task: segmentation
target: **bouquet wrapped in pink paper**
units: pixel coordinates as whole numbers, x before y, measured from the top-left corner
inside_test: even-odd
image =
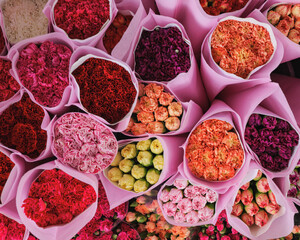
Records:
[[[244,138],[247,143],[247,148],[253,157],[264,169],[267,173],[269,177],[285,177],[293,170],[297,163],[299,158],[299,130],[298,126],[286,99],[278,84],[272,83],[268,83],[241,91],[231,92],[230,96],[225,92],[222,99],[237,112],[241,118],[242,130],[244,133]]]
[[[79,172],[70,167],[63,165],[57,161],[52,161],[36,167],[26,173],[22,178],[19,185],[16,200],[17,209],[21,220],[30,232],[42,240],[46,234],[48,239],[70,239],[83,227],[91,220],[95,213],[97,208],[98,194],[98,181],[95,176],[87,175]]]
[[[195,54],[199,59],[200,55],[201,47],[203,41],[207,34],[214,25],[221,19],[228,16],[234,16],[239,17],[243,15],[247,15],[250,11],[261,5],[261,1],[257,0],[243,0],[239,1],[235,0],[224,1],[204,0],[192,0],[187,2],[183,1],[163,0],[156,0],[157,6],[160,13],[166,16],[172,17],[176,19],[183,24],[189,36],[192,43]]]
[[[289,176],[289,180],[290,184],[289,189],[287,195],[287,196],[292,198],[296,201],[294,202],[300,206],[300,160],[297,165],[293,171]]]
[[[248,168],[249,160],[249,156],[245,148],[245,144],[243,138],[243,134],[241,126],[240,118],[235,111],[223,102],[219,100],[215,100],[209,110],[207,111],[196,125],[189,135],[183,147],[185,152],[183,170],[188,179],[193,182],[219,191],[219,193],[223,193],[233,185],[240,181]]]
[[[59,161],[76,169],[81,172],[88,173],[97,173],[103,170],[111,164],[117,154],[118,148],[117,140],[111,131],[104,125],[93,118],[93,117],[86,114],[73,112],[71,113],[66,113],[55,122],[52,130],[53,138],[52,151]]]
[[[25,87],[36,102],[42,106],[52,114],[60,114],[65,110],[65,106],[69,100],[72,88],[69,79],[69,64],[71,55],[75,48],[75,45],[61,33],[52,33],[50,34],[41,36],[20,42],[12,47],[9,52],[9,56],[12,60],[12,75],[16,78],[20,85]]]
[[[280,236],[288,235],[292,230],[293,226],[293,220],[294,212],[287,201],[282,194],[276,184],[261,171],[255,161],[251,161],[250,168],[246,176],[236,188],[236,193],[228,203],[226,209],[228,216],[228,222],[238,231],[251,239],[268,239]],[[284,226],[281,222],[285,222]]]
[[[160,15],[156,15],[150,10],[149,14],[142,20],[134,34],[133,39],[125,59],[124,59],[135,72],[138,78],[145,81],[157,81],[165,83],[168,88],[182,101],[188,101],[192,100],[198,104],[203,108],[207,108],[208,104],[206,94],[200,76],[195,57],[186,33],[182,25],[174,19]]]
[[[194,124],[198,121],[202,114],[202,110],[197,104],[192,101],[185,103],[181,103],[175,95],[163,84],[153,82],[149,83],[145,82],[139,82],[139,97],[127,128],[124,133],[129,136],[133,135],[138,136],[148,134],[158,134],[171,135],[184,133],[190,131]]]
[[[118,142],[119,146],[119,151],[116,157],[109,167],[99,175],[107,194],[111,209],[130,199],[144,194],[148,190],[153,189],[175,173],[181,160],[181,153],[179,147],[183,142],[183,136],[176,137],[158,136],[155,138],[142,138],[138,139],[122,140]],[[117,193],[118,198],[114,198]]]
[[[70,100],[69,105],[76,105],[84,111],[93,114],[98,119],[118,131],[124,131],[128,125],[129,121],[138,97],[138,84],[133,72],[127,65],[119,60],[117,60],[101,50],[89,47],[79,47],[74,53],[71,58],[71,69],[73,89],[73,93]]]
[[[218,94],[228,86],[237,85],[241,88],[248,88],[269,81],[268,78],[271,72],[277,67],[281,60],[283,53],[281,43],[277,42],[269,24],[261,23],[252,18],[244,18],[228,17],[219,21],[213,29],[209,33],[205,39],[202,46],[201,61],[201,65],[200,69],[205,87],[210,100],[214,99]]]
[[[18,220],[10,217],[11,216],[6,216],[6,215],[2,213],[1,208],[0,210],[0,227],[1,225],[0,232],[0,238],[5,240],[6,239],[23,240],[27,239],[29,234],[24,225],[20,223],[19,222]]]
[[[47,4],[45,8],[47,8],[48,16],[55,32],[59,32],[64,34],[70,39],[78,46],[95,46],[116,15],[117,13],[116,5],[114,0],[99,0],[95,1],[89,0],[80,1],[78,0],[74,1],[62,0],[50,0]]]
[[[19,95],[15,98],[10,100],[8,104],[0,110],[0,146],[11,152],[14,152],[22,155],[26,161],[31,162],[40,160],[51,156],[50,127],[50,118],[46,110],[33,102],[28,94],[22,90],[21,90]]]

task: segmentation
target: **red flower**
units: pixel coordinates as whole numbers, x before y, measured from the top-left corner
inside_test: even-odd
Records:
[[[0,239],[4,239],[22,240],[24,236],[25,231],[25,227],[23,224],[19,224],[19,223],[9,218],[4,215],[0,214]]]
[[[5,101],[12,97],[20,88],[19,84],[18,83],[9,72],[9,71],[11,68],[11,62],[0,58],[0,102]],[[0,52],[1,52],[3,48],[1,48],[1,35],[0,37]]]

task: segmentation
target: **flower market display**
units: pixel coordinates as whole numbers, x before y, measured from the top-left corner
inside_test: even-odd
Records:
[[[262,26],[248,22],[244,22],[230,19],[221,22],[218,24],[211,37],[211,53],[214,60],[222,69],[228,73],[230,73],[240,77],[246,79],[254,69],[265,64],[271,57],[275,49],[272,43],[270,35],[267,29]]]
[[[183,110],[182,106],[180,102],[176,101],[175,96],[165,91],[164,86],[154,83],[145,84],[141,83],[139,85],[139,97],[129,124],[125,132],[130,132],[135,136],[142,135],[147,133],[154,134],[161,134],[167,131],[175,131],[180,128],[182,113],[183,115]]]
[[[249,146],[257,155],[262,166],[268,170],[277,172],[282,170],[288,167],[290,159],[291,159],[295,146],[297,146],[299,141],[299,136],[298,134],[287,121],[271,116],[265,116],[257,114],[252,114],[249,119],[245,131],[245,139]]]
[[[55,154],[62,163],[69,165],[82,172],[89,173],[97,173],[104,170],[114,159],[117,152],[117,140],[109,129],[87,115],[80,113],[67,113],[56,121],[54,131],[53,153]]]
[[[300,240],[300,110],[297,92],[300,88],[300,1],[256,0],[191,0],[187,1],[159,0],[1,0],[0,8],[0,240],[249,240]]]
[[[136,143],[131,143],[126,145],[119,150],[115,159],[110,165],[106,174],[108,179],[113,182],[117,184],[121,188],[129,191],[140,192],[144,192],[152,185],[156,184],[160,177],[161,172],[164,166],[164,160],[163,147],[158,139],[149,139],[145,140],[142,140]]]
[[[188,144],[186,148],[186,157],[188,161],[188,166],[193,175],[199,178],[202,178],[209,181],[222,181],[230,179],[235,176],[236,172],[241,168],[244,160],[244,152],[238,136],[232,125],[224,121],[216,119],[211,119],[203,122],[193,131],[188,140]]]
[[[300,4],[280,4],[275,7],[271,9],[268,13],[267,17],[269,22],[274,26],[282,33],[292,41],[299,45],[300,41]]]

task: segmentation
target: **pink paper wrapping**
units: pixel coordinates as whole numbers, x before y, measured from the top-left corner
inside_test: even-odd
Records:
[[[290,61],[296,59],[300,57],[300,46],[292,41],[287,37],[285,36],[275,27],[267,20],[267,15],[268,11],[272,9],[274,6],[282,4],[299,4],[299,0],[288,0],[284,1],[276,0],[267,0],[260,8],[261,12],[260,13],[257,9],[252,13],[259,21],[267,23],[270,25],[277,39],[282,42],[284,50],[284,54],[283,56],[282,63]]]
[[[11,100],[18,98],[18,96],[20,93],[20,91],[22,87],[22,85],[20,85],[20,83],[16,80],[20,86],[20,88],[11,98],[4,101],[0,102],[0,110],[3,106],[4,108],[9,102]],[[0,56],[1,59],[12,62],[12,60],[6,56]],[[1,21],[1,10],[0,12],[0,23]],[[10,72],[12,71],[11,69]]]
[[[127,1],[123,0],[118,0],[120,1],[116,1],[116,6],[119,12],[129,14],[130,12],[133,16],[133,17],[127,29],[124,33],[121,39],[117,45],[114,48],[111,53],[112,56],[116,58],[121,60],[126,58],[125,54],[127,53],[134,36],[133,32],[135,32],[140,23],[146,16],[146,12],[142,3],[141,0],[131,0]],[[105,34],[103,34],[100,38],[98,43],[97,43],[96,47],[106,52],[106,50],[103,44],[103,38]]]
[[[80,99],[80,89],[77,83],[75,78],[71,73],[78,67],[86,60],[90,58],[99,58],[111,61],[123,67],[130,75],[137,92],[135,99],[130,111],[128,113],[122,120],[116,123],[112,124],[109,123],[104,119],[99,116],[92,114],[97,120],[108,125],[111,129],[119,132],[124,131],[127,127],[131,116],[138,98],[138,83],[136,78],[133,72],[127,64],[121,61],[116,59],[104,52],[100,50],[90,47],[79,47],[73,54],[71,57],[70,62],[71,84],[72,82],[73,90],[68,105],[74,105],[78,107],[84,111],[84,112],[89,113],[83,106]]]
[[[159,10],[160,14],[174,18],[178,20],[185,28],[192,43],[193,48],[197,59],[201,58],[200,57],[201,51],[201,46],[203,41],[207,34],[216,23],[221,19],[228,16],[244,16],[252,10],[261,5],[262,0],[249,0],[247,4],[242,9],[232,12],[224,13],[220,15],[216,16],[208,15],[203,9],[200,4],[199,0],[182,1],[180,0],[156,0],[156,3]]]
[[[107,170],[99,174],[100,180],[101,180],[107,194],[108,199],[110,204],[110,210],[125,202],[133,198],[140,196],[153,189],[162,183],[171,176],[175,174],[178,166],[182,160],[182,152],[179,147],[183,142],[185,138],[182,134],[181,136],[172,137],[170,136],[158,136],[156,137],[161,143],[163,147],[164,165],[163,169],[160,175],[159,181],[148,189],[148,190],[144,192],[136,193],[132,191],[128,191],[120,188],[114,184],[107,178],[106,174]],[[148,139],[148,137],[143,138],[139,138],[127,140],[122,140],[118,142],[119,146],[120,147],[124,146],[130,143]]]
[[[39,44],[46,41],[50,41],[57,44],[62,44],[68,47],[72,52],[75,50],[76,46],[64,35],[60,33],[52,33],[48,34],[21,41],[14,45],[10,50],[8,54],[8,58],[11,59],[12,63],[12,67],[11,74],[24,89],[26,89],[31,98],[34,102],[48,111],[53,114],[59,114],[63,113],[66,109],[66,106],[65,106],[68,102],[71,94],[72,88],[71,83],[65,88],[61,101],[58,106],[52,107],[47,107],[40,104],[36,101],[33,95],[29,90],[25,88],[21,82],[18,74],[17,63],[19,59],[20,52],[29,44],[32,43]]]
[[[166,213],[164,212],[163,207],[162,201],[160,199],[161,193],[163,189],[167,186],[172,186],[175,180],[177,179],[181,179],[189,181],[192,185],[196,186],[200,185],[201,186],[208,187],[205,185],[196,183],[189,179],[184,173],[183,164],[179,164],[181,165],[178,168],[178,172],[172,177],[164,184],[163,184],[158,193],[157,198],[158,203],[160,208],[161,208],[163,215],[167,222],[175,226],[191,227],[204,225],[207,224],[211,224],[215,225],[217,221],[218,217],[220,213],[225,207],[231,195],[229,193],[233,190],[230,190],[224,194],[220,194],[216,191],[218,195],[218,198],[215,205],[215,212],[212,218],[206,221],[200,221],[197,223],[192,225],[188,223],[180,223],[175,221],[173,217],[168,217]],[[209,188],[209,189],[214,190],[213,188]]]
[[[41,129],[47,131],[47,141],[45,149],[37,158],[33,159],[26,155],[24,155],[18,151],[14,149],[7,147],[0,142],[0,150],[1,148],[21,156],[23,158],[28,162],[35,162],[49,157],[52,156],[51,149],[51,139],[50,141],[51,136],[50,132],[51,130],[50,125],[51,127],[51,121],[50,117],[48,113],[45,109],[43,109],[45,114],[41,125]],[[17,98],[11,99],[10,99],[5,107],[0,108],[0,115],[1,115],[3,111],[7,109],[9,106],[21,100],[23,95],[26,91],[24,89],[20,89],[20,94],[15,97]],[[30,94],[28,94],[33,102],[32,98]],[[38,104],[37,104],[37,105],[41,106]]]
[[[287,76],[282,75],[273,73],[271,76],[272,81],[279,83],[280,87],[285,95],[285,96],[292,111],[296,119],[298,126],[300,126],[300,111],[298,97],[299,99],[300,85],[300,79],[298,78]]]
[[[160,134],[154,134],[157,135],[165,135],[163,136],[172,135],[176,135],[185,133],[190,132],[190,131],[198,121],[203,114],[202,108],[198,106],[194,101],[191,100],[187,102],[181,102],[183,111],[181,119],[181,124],[179,129],[175,131],[171,131],[166,133]],[[174,93],[168,88],[166,84],[157,82],[149,81],[139,81],[142,83],[146,84],[155,83],[159,85],[163,85],[165,91],[176,97],[174,99],[178,102],[180,102],[180,101]],[[135,137],[139,137],[143,136],[152,135],[148,133],[141,135],[136,136],[131,133],[125,131],[121,132],[125,135]]]
[[[238,217],[231,215],[232,207],[234,203],[237,192],[242,185],[252,180],[256,176],[257,172],[260,168],[254,161],[251,161],[249,170],[242,181],[235,186],[235,192],[231,196],[231,198],[226,207],[227,217],[228,215],[228,221],[230,225],[243,235],[251,239],[260,240],[271,239],[278,238],[278,236],[285,236],[289,235],[292,231],[294,224],[294,219],[295,209],[291,208],[290,204],[282,194],[280,190],[267,174],[266,172],[262,171],[267,177],[270,188],[274,194],[277,202],[281,207],[278,213],[270,217],[268,223],[264,226],[260,228],[255,226],[249,227]]]
[[[115,17],[117,13],[117,9],[116,7],[115,0],[109,0],[110,4],[110,17],[97,34],[90,37],[82,40],[80,39],[70,39],[65,31],[56,25],[55,21],[54,12],[54,8],[58,0],[49,0],[45,7],[43,11],[48,18],[50,23],[51,23],[51,28],[53,28],[54,32],[57,32],[62,33],[77,46],[90,46],[94,47],[97,43],[98,42],[100,37],[103,35],[110,24]]]
[[[18,189],[16,200],[17,209],[21,220],[30,232],[40,239],[45,239],[46,235],[48,240],[63,240],[70,239],[83,227],[92,219],[95,213],[97,208],[98,190],[98,181],[95,175],[89,175],[80,173],[72,168],[61,164],[61,163],[55,160],[38,166],[31,170],[26,173],[21,179]],[[96,201],[91,205],[87,209],[77,216],[69,223],[55,226],[49,226],[45,228],[42,228],[36,225],[34,221],[26,217],[24,210],[21,206],[22,206],[24,200],[28,197],[28,193],[30,189],[31,185],[44,170],[48,170],[58,168],[71,176],[79,180],[92,186],[96,193]]]
[[[227,103],[231,108],[235,110],[241,119],[241,124],[243,135],[243,137],[249,117],[254,113],[272,116],[285,120],[290,123],[290,124],[299,135],[300,131],[297,125],[297,123],[285,97],[283,93],[278,84],[274,83],[266,83],[241,91],[237,89],[230,94],[224,94],[223,101]],[[288,168],[285,169],[279,172],[272,172],[266,169],[263,170],[268,174],[268,176],[272,178],[277,177],[285,177],[293,170],[297,163],[300,157],[300,151],[298,151],[300,142],[294,149],[293,155],[290,160]],[[256,161],[259,162],[257,156],[250,148],[247,143],[245,143],[248,150]]]
[[[5,155],[9,157],[10,159],[15,165],[11,171],[7,180],[4,186],[1,196],[1,201],[0,208],[5,205],[16,197],[18,184],[20,180],[20,178],[24,175],[25,171],[25,164],[24,159],[19,156],[16,154],[11,154],[7,151],[2,151]]]
[[[267,29],[270,34],[271,38],[274,48],[274,53],[266,64],[256,68],[250,73],[247,79],[244,79],[233,74],[228,73],[222,69],[217,65],[212,57],[211,53],[210,40],[211,36],[214,31],[217,24],[211,30],[207,35],[202,44],[201,64],[200,68],[201,74],[208,96],[211,101],[222,91],[227,87],[231,87],[235,85],[242,89],[252,87],[259,84],[268,82],[270,81],[269,77],[271,72],[280,64],[282,58],[283,52],[283,48],[281,42],[276,41],[273,33],[270,27],[266,24],[262,24],[251,18],[244,19],[240,18],[228,17],[229,18],[221,19],[219,22],[229,19],[232,19],[242,21],[249,21],[255,24],[261,25]]]
[[[240,117],[236,111],[223,102],[219,100],[215,100],[209,110],[202,116],[200,120],[191,131],[188,137],[182,147],[184,151],[183,171],[186,177],[193,182],[200,185],[203,185],[209,188],[216,190],[219,194],[223,194],[228,191],[230,187],[240,182],[248,170],[248,167],[250,162],[251,156],[245,147],[246,143],[244,139],[244,134]],[[204,121],[211,119],[218,119],[230,123],[235,129],[240,141],[240,143],[244,151],[244,161],[240,169],[236,173],[234,177],[225,181],[210,181],[203,179],[198,178],[192,174],[188,166],[188,161],[186,158],[186,148],[191,134],[198,125]]]
[[[203,109],[207,109],[208,105],[208,101],[205,90],[202,83],[199,71],[197,64],[188,36],[185,31],[183,26],[177,21],[169,17],[159,15],[155,15],[151,8],[149,14],[142,20],[140,24],[135,30],[136,31],[129,33],[134,35],[129,51],[130,52],[123,55],[128,57],[122,59],[134,70],[135,59],[134,61],[134,52],[140,38],[141,32],[143,28],[152,30],[157,26],[163,27],[174,26],[179,28],[183,35],[183,37],[190,46],[190,56],[191,66],[188,72],[177,75],[172,81],[164,82],[170,90],[172,90],[181,101],[186,102],[192,100],[199,105]]]

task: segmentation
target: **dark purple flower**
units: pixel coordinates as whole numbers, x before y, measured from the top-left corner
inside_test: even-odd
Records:
[[[287,196],[289,197],[296,198],[297,194],[297,190],[296,187],[293,187],[288,191]]]
[[[291,175],[290,173],[289,180],[290,178],[290,183],[294,185],[298,185],[297,184],[300,178],[299,177],[298,173],[297,173],[294,171]]]
[[[292,142],[291,140],[292,144],[293,147],[298,145],[299,140],[299,136],[297,132],[296,131],[292,129],[293,130],[291,130],[287,133],[291,136]]]
[[[288,147],[284,146],[279,146],[279,150],[278,152],[279,156],[280,156],[285,159],[290,159],[292,155],[292,149]]]
[[[256,114],[252,114],[249,119],[247,125],[252,126],[250,127],[255,126],[253,127],[259,126],[261,125],[262,119],[260,115]]]
[[[276,128],[280,130],[286,131],[290,130],[290,125],[287,121],[279,119],[277,119],[277,123]]]
[[[267,128],[272,130],[273,129],[276,127],[277,121],[275,117],[270,116],[266,116],[263,118],[262,125],[265,126]]]

